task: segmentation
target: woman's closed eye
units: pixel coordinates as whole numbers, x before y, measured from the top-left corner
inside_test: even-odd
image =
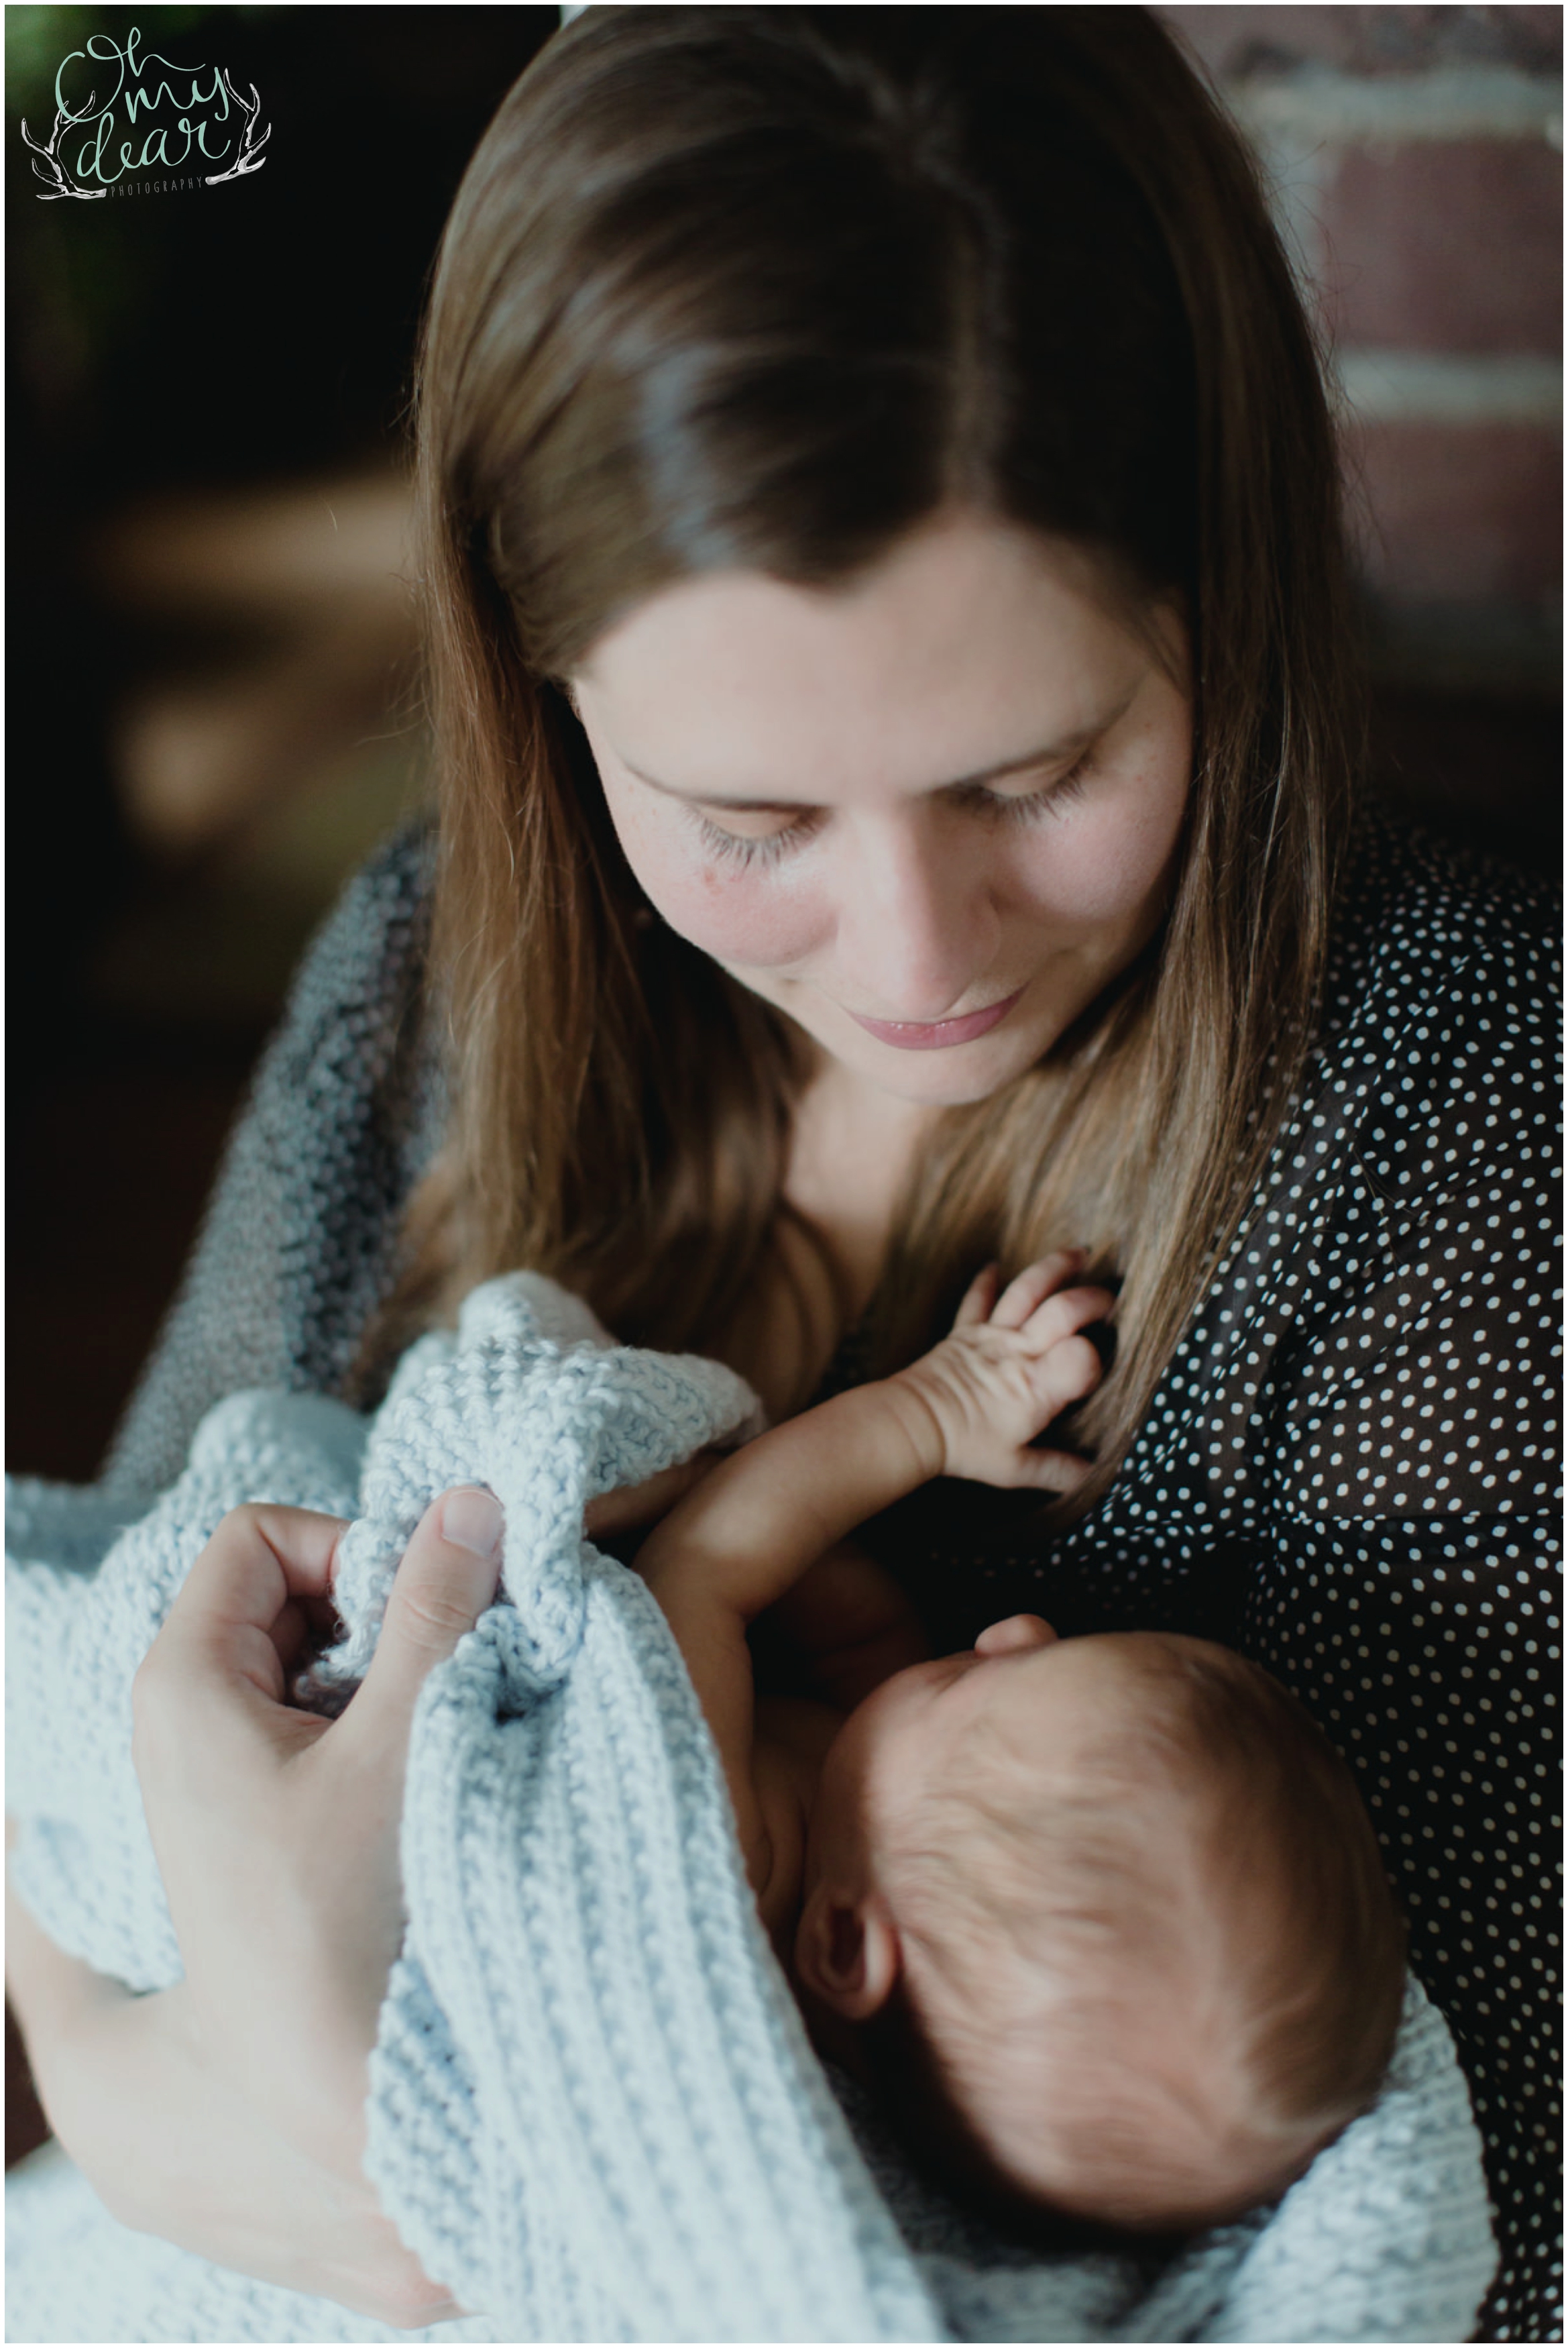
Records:
[[[1023,792],[999,792],[983,786],[968,786],[960,795],[961,803],[974,808],[979,813],[995,820],[1027,823],[1045,815],[1058,813],[1079,796],[1094,773],[1094,753],[1091,751],[1080,757],[1069,771],[1049,783]]]
[[[752,868],[774,866],[809,839],[822,825],[823,810],[804,809],[776,831],[755,835],[739,834],[727,829],[690,801],[684,803],[705,850],[717,860]]]
[[[998,791],[982,785],[963,786],[946,795],[950,801],[990,823],[1028,824],[1060,812],[1078,796],[1094,773],[1093,752],[1082,756],[1068,772],[1047,784],[1024,791]],[[774,831],[750,836],[729,830],[689,800],[685,804],[706,850],[717,859],[753,868],[775,866],[805,844],[821,829],[826,810],[805,808]]]

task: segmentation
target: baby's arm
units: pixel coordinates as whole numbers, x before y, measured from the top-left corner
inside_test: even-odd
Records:
[[[953,1332],[919,1361],[891,1377],[852,1389],[766,1433],[723,1462],[657,1527],[637,1561],[670,1622],[723,1758],[754,1887],[767,1875],[766,1833],[753,1788],[753,1694],[746,1627],[858,1524],[936,1476],[948,1474],[1009,1487],[1065,1491],[1086,1469],[1071,1454],[1030,1449],[1033,1437],[1098,1382],[1101,1364],[1092,1345],[1077,1333],[1112,1309],[1106,1291],[1067,1284],[1082,1267],[1079,1254],[1063,1252],[1030,1268],[997,1300],[995,1273],[983,1274],[966,1297]]]

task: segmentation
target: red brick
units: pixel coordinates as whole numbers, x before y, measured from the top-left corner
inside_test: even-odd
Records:
[[[1216,78],[1226,78],[1273,67],[1286,67],[1307,59],[1343,69],[1356,66],[1356,20],[1364,10],[1339,6],[1255,5],[1242,6],[1162,5],[1153,11],[1170,26]]]
[[[1540,426],[1475,426],[1374,424],[1356,426],[1347,443],[1347,462],[1365,574],[1378,591],[1392,601],[1541,603],[1561,589],[1562,457],[1558,433]]]
[[[1541,5],[1161,5],[1153,11],[1177,30],[1212,74],[1222,78],[1285,70],[1307,61],[1353,73],[1410,72],[1467,63],[1511,66],[1527,73],[1548,74],[1562,70],[1563,15],[1559,7]]]
[[[1314,206],[1323,236],[1321,277],[1333,331],[1345,343],[1416,350],[1558,352],[1562,340],[1562,158],[1542,142],[1477,141],[1344,149],[1326,173]]]

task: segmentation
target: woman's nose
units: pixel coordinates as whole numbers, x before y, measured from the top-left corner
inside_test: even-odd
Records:
[[[941,828],[917,811],[907,819],[867,827],[841,877],[835,938],[837,973],[847,1008],[873,1017],[897,1021],[932,1022],[981,1005],[963,1000],[989,973],[996,957],[1000,925],[987,880],[964,845],[945,838]]]

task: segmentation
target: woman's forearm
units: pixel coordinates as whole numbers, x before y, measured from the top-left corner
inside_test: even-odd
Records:
[[[119,2222],[267,2281],[333,2300],[395,2326],[420,2327],[460,2312],[446,2291],[430,2283],[400,2241],[363,2175],[341,2175],[281,2139],[210,2062],[183,1987],[138,1997],[61,1950],[44,1933],[6,1879],[6,1983],[46,2116],[58,2140]]]
[[[183,2239],[182,2217],[204,2175],[210,2176],[216,2148],[201,2146],[199,2066],[178,1990],[139,1998],[58,1947],[39,1926],[11,1884],[8,1863],[5,1893],[5,1977],[8,1995],[23,2036],[38,2096],[52,2130],[113,2214],[133,2227]],[[17,1828],[6,1819],[7,1853],[15,1846]]]
[[[343,2178],[285,2145],[208,2065],[180,1989],[133,1998],[46,1945],[33,1962],[38,1976],[55,1970],[41,2034],[23,2024],[46,2112],[61,2142],[112,2215],[123,2224],[266,2281],[334,2300],[397,2324],[423,2324],[456,2311],[447,2293],[431,2287],[404,2249],[364,2178]]]
[[[103,2014],[133,2003],[128,1993],[58,1948],[43,1931],[12,1887],[8,1858],[19,1837],[15,1821],[6,1818],[5,1981],[7,1995],[24,2041],[39,2100],[54,2131],[71,2150],[67,2126],[62,2123],[61,2106],[68,2103],[67,2058],[73,2038]]]

